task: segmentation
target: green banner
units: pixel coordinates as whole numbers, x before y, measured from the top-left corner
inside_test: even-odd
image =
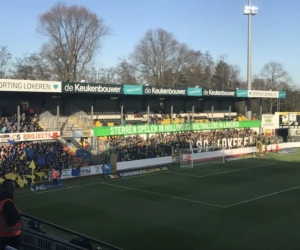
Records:
[[[234,121],[210,122],[196,123],[174,124],[166,124],[162,125],[152,124],[139,125],[127,126],[114,126],[110,127],[108,126],[98,127],[94,127],[94,136],[103,136],[124,135],[141,134],[164,133],[174,132],[189,131],[214,130],[226,129],[241,128],[251,128],[260,127],[262,121],[256,120],[250,120],[248,121]]]

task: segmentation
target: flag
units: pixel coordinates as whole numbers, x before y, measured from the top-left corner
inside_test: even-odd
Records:
[[[17,182],[20,187],[23,188],[25,184],[24,180],[18,175],[17,176]]]
[[[84,155],[84,159],[90,158],[91,157],[91,153],[89,152]]]
[[[33,170],[35,169],[35,164],[33,160],[32,160],[29,165],[29,168]]]
[[[37,159],[37,163],[42,165],[46,165],[46,158],[44,157],[38,157]]]
[[[8,174],[6,174],[5,177],[7,179],[15,180],[17,176],[16,174],[10,173]]]
[[[30,148],[27,152],[26,154],[27,158],[32,158],[34,156],[34,152],[35,152],[33,148]]]
[[[7,139],[7,141],[11,144],[9,145],[14,145],[15,141],[14,143],[14,140]]]
[[[47,157],[47,160],[52,163],[53,161],[52,155],[50,153]]]
[[[83,151],[85,150],[77,150],[76,153],[76,157],[78,158],[83,157],[85,152]]]
[[[25,160],[24,159],[26,155],[25,151],[20,157],[21,160]]]

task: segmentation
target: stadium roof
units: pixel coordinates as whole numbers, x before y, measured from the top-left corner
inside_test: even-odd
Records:
[[[286,92],[284,91],[245,90],[241,89],[219,89],[196,87],[187,87],[183,88],[177,87],[160,87],[140,85],[129,85],[89,83],[56,82],[50,81],[36,81],[26,80],[4,79],[0,79],[0,92],[9,92],[36,93],[69,94],[84,94],[116,96],[118,97],[123,96],[123,97],[128,96],[138,96],[151,98],[162,98],[169,99],[176,98],[192,100],[193,99],[222,99],[227,98],[239,100],[244,100],[250,98],[286,98]]]

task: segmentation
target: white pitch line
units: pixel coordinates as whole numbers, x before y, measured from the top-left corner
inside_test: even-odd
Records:
[[[197,178],[201,178],[213,176],[218,175],[220,175],[233,172],[242,171],[252,169],[268,166],[272,166],[277,164],[275,163],[269,163],[271,164],[267,164],[259,166],[247,168],[243,168],[232,170],[221,172],[213,174],[201,175],[193,175],[187,174],[177,173],[170,171],[164,173],[175,174],[185,176],[187,176]]]
[[[224,208],[226,207],[214,204],[198,201],[175,196],[153,192],[145,190],[139,189],[123,186],[112,184],[109,183],[105,181],[101,181],[101,182],[90,183],[82,185],[72,186],[67,188],[57,189],[39,192],[35,192],[27,194],[16,196],[16,198],[19,197],[23,197],[35,195],[39,195],[44,193],[48,193],[58,191],[66,190],[70,189],[79,188],[86,186],[94,185],[96,184],[100,184],[117,187],[120,188],[132,190],[141,192],[155,195],[160,196],[181,200],[189,202],[201,204],[216,207],[220,208]]]
[[[105,182],[100,183],[102,184],[119,188],[124,189],[136,191],[145,193],[169,198],[181,200],[189,202],[201,204],[215,207],[222,208],[226,208],[223,206],[210,203],[208,203],[196,200],[188,199],[180,197],[170,195],[159,193],[154,192],[141,189],[133,188],[125,186],[123,186],[112,184]]]
[[[271,196],[285,192],[292,190],[299,189],[300,187],[300,186],[295,186],[297,187],[294,187],[287,189],[276,192],[275,192],[265,195],[250,199],[240,202],[229,205],[224,207],[224,208],[228,208],[242,204],[250,202],[256,200],[267,197]]]
[[[35,195],[40,195],[40,194],[53,192],[77,188],[93,185],[100,184],[103,182],[111,182],[118,181],[135,178],[146,177],[146,176],[162,174],[167,172],[171,172],[188,170],[189,169],[181,168],[180,169],[176,169],[172,170],[157,172],[146,174],[141,175],[131,176],[125,178],[111,179],[95,182],[88,183],[74,186],[71,186],[63,188],[54,189],[45,191],[37,192],[32,192],[27,194],[17,195],[14,197],[23,197]],[[200,168],[210,166],[219,165],[224,163],[214,163],[212,164],[205,165],[201,164],[198,164],[198,166],[191,169],[193,169]],[[236,161],[232,163],[237,163],[237,161]],[[191,170],[190,167],[189,170]],[[132,171],[134,170],[133,168]]]
[[[25,197],[30,196],[53,192],[66,190],[70,189],[83,187],[102,183],[103,182],[111,182],[124,180],[134,178],[138,178],[153,175],[162,174],[167,172],[171,172],[189,170],[216,165],[228,164],[231,163],[231,164],[244,162],[249,161],[256,161],[260,159],[271,158],[269,157],[274,157],[274,155],[269,155],[271,156],[260,157],[254,158],[244,159],[240,161],[227,162],[223,163],[218,163],[206,164],[204,165],[200,163],[201,164],[194,164],[198,166],[197,167],[191,168],[186,169],[186,168],[177,169],[166,171],[151,173],[142,175],[132,176],[124,178],[106,180],[84,184],[74,186],[70,186],[66,188],[56,189],[39,192],[33,192],[25,194],[20,195],[16,195],[15,198],[21,197]],[[292,155],[298,153],[300,152],[295,152],[288,155]],[[283,154],[281,155],[276,155],[277,157],[280,156],[287,156]]]

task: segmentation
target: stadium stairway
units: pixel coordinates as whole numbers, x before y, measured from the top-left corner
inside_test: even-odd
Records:
[[[20,250],[54,250],[52,249],[61,250],[87,250],[87,248],[77,245],[70,243],[71,240],[77,237],[81,240],[88,241],[94,249],[109,250],[122,250],[122,249],[104,242],[97,240],[92,238],[70,230],[30,215],[22,213],[23,225],[22,229],[21,242],[21,246]],[[26,225],[33,223],[31,222],[40,223],[42,226],[41,231],[35,230]]]
[[[59,123],[61,134],[61,140],[62,140],[66,141],[69,145],[70,150],[73,148],[77,149],[81,149],[82,147],[82,145],[76,140],[73,137],[72,131],[75,130],[80,130],[82,129],[79,125],[74,123],[74,122],[70,117],[66,116],[62,116],[60,117],[59,118]]]
[[[77,140],[72,137],[63,137],[64,140],[74,148],[79,149],[83,148],[82,147],[82,146]]]
[[[80,130],[83,128],[79,126],[79,124],[74,123],[74,122],[70,117],[66,116],[60,116],[59,119],[59,124],[62,138],[63,137],[72,137],[72,130]]]

